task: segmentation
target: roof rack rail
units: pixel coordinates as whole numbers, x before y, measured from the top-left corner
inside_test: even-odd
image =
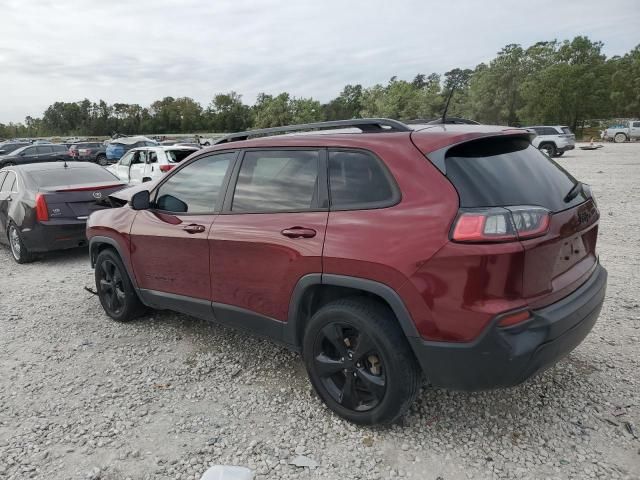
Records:
[[[309,130],[321,130],[353,127],[358,128],[364,133],[399,132],[409,132],[413,130],[405,124],[396,120],[380,118],[365,118],[363,119],[339,120],[286,126],[269,128],[252,130],[229,134],[214,142],[214,144],[219,144],[245,140],[251,137],[257,137]]]

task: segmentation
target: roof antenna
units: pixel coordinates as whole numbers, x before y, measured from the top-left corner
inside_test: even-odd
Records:
[[[451,87],[442,116],[442,120],[441,122],[442,124],[446,124],[446,117],[448,110],[450,101],[457,85],[457,84],[458,83],[454,82]]]

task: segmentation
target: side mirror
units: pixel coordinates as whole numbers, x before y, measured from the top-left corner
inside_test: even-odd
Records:
[[[147,190],[142,190],[133,195],[131,199],[131,205],[134,210],[144,210],[149,209],[150,205],[150,192]]]

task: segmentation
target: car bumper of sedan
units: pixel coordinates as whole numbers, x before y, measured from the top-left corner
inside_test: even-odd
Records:
[[[579,345],[591,330],[599,315],[604,300],[608,272],[598,264],[593,274],[582,286],[565,298],[544,308],[533,311],[531,319],[515,326],[504,328],[497,325],[500,318],[496,318],[481,336],[473,342],[459,343],[425,341],[418,338],[410,339],[415,354],[429,382],[435,387],[471,391],[514,386],[553,365]]]
[[[50,220],[46,222],[40,222],[30,229],[23,229],[21,232],[23,240],[27,249],[31,252],[36,253],[81,247],[87,245],[86,232],[86,220]]]

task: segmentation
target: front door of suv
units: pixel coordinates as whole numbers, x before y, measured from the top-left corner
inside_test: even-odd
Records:
[[[236,156],[235,151],[200,157],[169,176],[151,192],[151,209],[137,212],[131,230],[131,256],[135,277],[145,299],[149,296],[160,301],[172,298],[186,306],[192,301],[197,305],[197,300],[208,300],[199,305],[207,305],[210,311],[211,292],[209,246],[207,238],[212,224],[220,207],[222,189],[225,184],[225,177]],[[185,311],[180,305],[163,304],[158,306]],[[154,299],[148,303],[158,304]]]
[[[239,324],[250,322],[255,315],[286,322],[291,295],[298,280],[308,273],[322,273],[322,251],[328,215],[326,168],[326,151],[319,149],[262,149],[246,151],[235,169],[224,203],[223,210],[216,220],[209,235],[211,250],[212,293],[215,315],[221,322],[232,315]]]

